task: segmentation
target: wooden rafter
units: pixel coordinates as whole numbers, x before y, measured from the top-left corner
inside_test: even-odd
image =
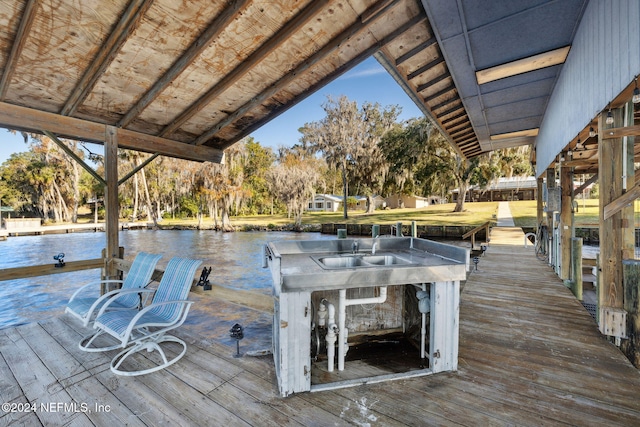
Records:
[[[195,145],[202,145],[212,138],[215,134],[225,127],[232,123],[237,119],[269,98],[293,81],[296,77],[304,73],[319,62],[325,58],[338,48],[346,41],[365,28],[372,22],[384,16],[386,12],[396,4],[397,0],[391,2],[383,0],[377,3],[364,13],[368,15],[366,22],[359,21],[344,30],[328,43],[276,82],[264,90],[263,92],[256,96],[202,134],[195,141]],[[236,140],[243,138],[247,134],[246,132]],[[367,13],[373,9],[373,14]],[[378,50],[377,45],[373,51]]]
[[[19,58],[24,47],[26,37],[28,36],[36,14],[36,10],[37,0],[29,0],[26,4],[23,13],[15,38],[12,48],[4,68],[4,71],[0,80],[0,101],[5,98],[6,92],[12,76],[14,74],[18,58]]]
[[[164,136],[171,134],[202,109],[246,74],[267,56],[284,43],[290,36],[296,32],[310,20],[315,17],[316,13],[326,5],[328,0],[316,0],[307,5],[295,18],[287,22],[285,26],[250,55],[246,59],[242,61],[229,73],[197,100],[193,103],[174,120],[163,129],[159,135]]]
[[[350,69],[371,56],[377,51],[413,27],[425,21],[426,17],[422,15],[416,15],[410,20],[368,48],[362,51],[348,63],[337,68],[334,73],[327,76],[309,88],[305,94],[298,97],[293,103],[275,110],[273,115],[265,119],[263,119],[244,129],[242,133],[228,143],[233,144],[251,133],[266,123],[279,115],[319,89],[346,72]]]
[[[449,73],[447,72],[442,74],[423,84],[419,85],[416,89],[417,92],[421,92],[426,89],[446,79],[451,77]]]
[[[428,102],[441,96],[451,91],[456,89],[454,85],[452,84],[451,84],[439,91],[424,98],[424,101],[428,103]]]
[[[161,92],[201,54],[211,43],[211,41],[219,35],[236,15],[247,6],[249,0],[234,0],[231,5],[224,8],[223,12],[216,17],[207,28],[191,45],[185,52],[154,84],[121,119],[118,124],[119,127],[125,127],[141,113],[150,103],[154,101]]]
[[[407,80],[411,80],[416,77],[425,72],[435,67],[436,66],[444,63],[444,59],[441,55],[439,57],[432,61],[420,67],[407,75]]]
[[[460,102],[460,99],[457,97],[452,97],[439,103],[435,105],[431,106],[431,111],[434,111],[440,108],[442,108],[455,102]],[[460,103],[460,107],[463,107],[462,103],[461,105]]]
[[[153,0],[132,0],[127,9],[88,68],[86,70],[79,82],[71,93],[60,113],[66,116],[73,115],[79,106],[91,91],[100,77],[111,63],[126,41],[128,37],[138,24],[153,2]]]
[[[419,53],[428,48],[436,44],[438,40],[434,37],[429,38],[429,39],[415,47],[411,49],[407,52],[396,59],[396,66],[397,66],[408,60]]]
[[[460,110],[464,110],[464,106],[461,104],[457,104],[459,105],[455,105],[452,107],[437,114],[439,118],[440,117],[443,117],[447,115],[455,112]]]
[[[455,115],[445,119],[441,121],[443,125],[446,125],[466,116],[466,112],[467,111],[463,110],[461,112]],[[442,117],[446,115],[447,114],[439,114],[438,117]]]
[[[0,126],[9,128],[29,131],[38,133],[45,129],[55,134],[68,138],[104,144],[106,129],[110,126],[81,119],[56,114],[0,102]],[[195,147],[188,144],[125,129],[117,129],[116,131],[120,147],[146,152],[159,153],[168,156],[198,161],[209,161],[218,163],[222,161],[223,151],[208,147]]]

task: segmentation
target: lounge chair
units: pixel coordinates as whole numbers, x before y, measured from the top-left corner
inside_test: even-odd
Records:
[[[81,348],[86,351],[102,351],[114,347],[103,347],[93,348],[92,343],[99,336],[107,334],[119,341],[118,347],[125,349],[115,356],[111,363],[111,371],[116,374],[130,376],[146,374],[162,369],[178,361],[186,352],[186,342],[165,333],[182,325],[186,318],[192,301],[187,300],[190,289],[197,269],[202,261],[182,258],[173,258],[169,262],[151,303],[141,310],[109,311],[110,300],[105,304],[97,315],[93,327],[99,331],[85,344],[81,343]],[[120,370],[121,363],[132,355],[143,350],[150,352],[156,349],[163,361],[152,368],[133,371]],[[160,344],[164,342],[174,342],[182,345],[182,351],[169,361]],[[154,292],[150,289],[143,289],[142,292]]]
[[[141,305],[141,298],[139,293],[131,293],[121,294],[120,289],[138,289],[146,287],[149,284],[156,265],[162,255],[139,252],[135,258],[124,280],[104,280],[91,282],[83,286],[72,295],[68,303],[65,311],[77,318],[83,323],[83,326],[88,326],[99,310],[107,300],[113,297],[117,298],[110,305],[110,310],[122,310],[139,309]],[[123,286],[119,289],[108,292],[99,297],[100,284],[119,284]],[[86,296],[88,291],[94,290],[92,296]]]

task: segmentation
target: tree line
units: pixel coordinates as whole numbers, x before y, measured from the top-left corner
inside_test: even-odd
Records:
[[[468,160],[458,154],[429,120],[421,117],[398,123],[400,107],[366,103],[361,106],[345,97],[329,98],[323,105],[325,117],[319,121],[307,123],[299,129],[301,136],[298,144],[274,150],[249,137],[225,150],[225,161],[221,164],[195,162],[160,156],[149,161],[150,154],[119,149],[119,170],[122,177],[148,160],[148,164],[119,186],[119,217],[125,219],[157,222],[163,218],[197,218],[201,223],[206,216],[212,218],[216,229],[231,230],[230,216],[286,213],[299,228],[306,205],[316,193],[342,194],[345,200],[354,195],[367,196],[367,211],[374,210],[373,196],[399,194],[446,197],[454,187],[460,191],[455,211],[464,210],[464,196],[471,185],[487,186],[501,176],[531,175],[527,146],[488,153]],[[0,202],[15,209],[14,215],[40,217],[52,222],[76,222],[81,205],[90,205],[97,216],[105,214],[100,203],[105,193],[102,185],[46,135],[22,134],[29,145],[29,151],[14,154],[0,166]],[[79,141],[62,140],[76,156],[95,165],[95,171],[104,177],[103,156],[93,153]],[[343,203],[344,217],[348,216],[347,203]]]

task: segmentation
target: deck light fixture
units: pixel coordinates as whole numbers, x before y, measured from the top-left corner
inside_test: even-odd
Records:
[[[230,336],[231,338],[236,340],[237,347],[237,351],[234,357],[239,358],[237,357],[241,357],[241,355],[239,347],[239,341],[244,338],[243,330],[245,329],[239,324],[237,322],[230,330]]]
[[[614,122],[613,113],[612,115],[610,104],[609,107],[606,117],[605,123],[609,125],[613,124]]]
[[[590,127],[589,130],[589,137],[595,137],[597,134],[594,128],[592,127]]]
[[[635,104],[640,103],[640,90],[638,87],[637,81],[637,77],[636,75],[635,82],[635,87],[633,92],[632,101]]]

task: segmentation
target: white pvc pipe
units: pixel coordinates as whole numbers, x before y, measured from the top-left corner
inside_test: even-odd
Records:
[[[426,349],[425,351],[426,343],[426,317],[427,313],[422,313],[421,326],[421,360],[424,360],[426,357]],[[422,291],[426,291],[426,284],[422,283]]]
[[[338,328],[339,334],[343,334],[346,327],[346,321],[345,317],[346,313],[346,289],[340,289],[339,292],[338,320]],[[345,344],[344,339],[343,340],[341,336],[338,342],[338,371],[344,371]]]
[[[348,334],[346,327],[346,307],[351,305],[368,304],[385,303],[387,296],[387,287],[379,287],[379,297],[347,299],[346,294],[346,289],[339,290],[338,325],[339,334],[341,334],[338,343],[338,371],[343,371],[344,367],[346,351],[346,346]]]
[[[327,348],[328,368],[328,372],[333,372],[334,368],[335,353],[335,349],[336,335],[337,327],[335,323],[335,306],[332,304],[325,301],[328,311],[328,328],[326,338]]]

